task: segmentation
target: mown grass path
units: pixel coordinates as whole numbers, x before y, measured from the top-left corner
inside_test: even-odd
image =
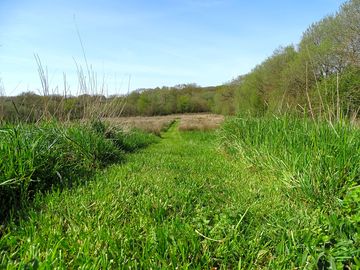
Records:
[[[29,211],[26,218],[16,225],[12,224],[0,240],[0,266],[11,268],[21,266],[48,268],[68,268],[101,269],[114,268],[149,269],[178,269],[242,268],[246,266],[252,268],[264,267],[269,261],[270,252],[267,247],[271,240],[262,237],[266,222],[270,220],[273,213],[285,207],[280,201],[276,185],[269,177],[263,177],[253,168],[248,168],[227,158],[219,149],[214,132],[179,132],[175,124],[164,135],[160,143],[153,145],[142,151],[129,156],[126,163],[108,168],[87,184],[60,193],[54,192],[36,201],[34,210]],[[258,200],[262,200],[262,207],[257,206]]]

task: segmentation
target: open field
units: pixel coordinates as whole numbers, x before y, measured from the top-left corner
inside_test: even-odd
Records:
[[[233,118],[227,120],[218,131],[181,131],[181,120],[176,120],[158,141],[145,149],[127,156],[125,163],[112,165],[97,173],[91,180],[70,189],[56,190],[45,195],[36,193],[31,208],[23,209],[18,220],[10,222],[2,229],[0,241],[0,268],[68,268],[105,269],[113,268],[140,269],[325,269],[356,269],[360,262],[359,213],[359,199],[360,152],[360,137],[359,130],[345,123],[333,125],[292,118]]]
[[[213,114],[204,113],[200,114],[176,114],[164,116],[140,117],[142,116],[134,117],[105,118],[102,120],[107,121],[113,125],[128,128],[126,129],[136,128],[159,135],[161,132],[166,130],[174,121],[178,120],[180,123],[179,130],[210,130],[218,128],[224,120],[224,116]]]
[[[220,115],[212,114],[196,114],[198,115],[184,114],[186,115],[181,115],[180,118],[179,130],[184,131],[198,130],[202,131],[213,130],[219,128],[221,124],[224,120],[224,116]]]
[[[39,1],[30,5],[20,5],[14,1],[3,1],[1,33],[0,100],[0,269],[161,269],[332,270],[360,270],[360,0],[326,1],[295,1],[291,7],[279,1],[266,4],[256,1],[190,1],[110,1],[91,3],[64,0],[46,4]],[[258,61],[275,41],[293,35],[309,17],[320,18],[322,8],[327,15],[303,31],[297,43],[282,44],[262,61]],[[75,34],[68,16],[76,13],[81,22],[72,17],[80,47],[71,44]],[[36,78],[28,53],[33,51],[38,73]],[[236,68],[241,67],[247,74],[236,74]],[[276,36],[264,43],[264,37]],[[287,16],[275,16],[285,11]]]

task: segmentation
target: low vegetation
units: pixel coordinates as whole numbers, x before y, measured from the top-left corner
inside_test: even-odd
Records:
[[[104,268],[174,268],[178,267],[183,269],[242,268],[252,265],[262,267],[269,264],[271,243],[268,243],[267,229],[271,230],[270,235],[278,230],[263,222],[264,216],[269,217],[282,205],[276,192],[278,184],[271,179],[257,174],[251,182],[247,181],[255,174],[240,163],[229,160],[217,151],[216,133],[212,132],[179,132],[177,126],[173,126],[164,136],[161,142],[129,157],[129,161],[122,166],[114,166],[97,175],[95,179],[86,185],[61,193],[54,193],[42,198],[36,198],[36,211],[29,211],[27,217],[18,224],[12,224],[0,240],[1,264],[16,268],[40,266],[45,267],[75,268],[82,267],[93,269]],[[14,239],[25,239],[18,242]],[[280,265],[272,262],[273,266]]]
[[[358,269],[360,265],[360,133],[358,124],[360,103],[359,72],[360,0],[349,0],[342,5],[337,13],[326,17],[308,28],[298,45],[281,48],[250,72],[224,85],[202,88],[194,84],[138,90],[123,96],[81,95],[77,97],[66,95],[49,95],[48,83],[44,83],[43,96],[27,93],[14,97],[4,97],[0,88],[0,242],[0,268],[16,269],[67,268],[106,269],[110,268],[159,269]],[[42,82],[48,81],[37,57]],[[80,72],[79,82],[93,81]]]
[[[183,115],[180,119],[179,129],[182,131],[200,130],[203,131],[213,130],[219,128],[221,124],[224,120],[224,116],[220,115],[212,114],[199,114],[195,115]]]
[[[0,178],[0,217],[2,222],[9,213],[27,204],[29,199],[33,197],[36,192],[48,190],[54,187],[71,186],[85,180],[98,169],[103,168],[111,164],[123,161],[125,157],[125,153],[137,150],[157,140],[155,136],[134,130],[124,132],[120,129],[110,128],[101,122],[95,121],[87,125],[74,124],[66,125],[53,122],[31,125],[24,124],[12,125],[7,125],[0,128],[0,167],[1,171]]]
[[[164,131],[168,129],[175,121],[179,121],[179,130],[210,130],[218,128],[224,120],[224,116],[214,114],[202,113],[200,114],[179,114],[163,116],[143,117],[145,116],[131,117],[103,118],[114,126],[118,126],[126,130],[136,128],[148,132],[153,133],[159,136]]]
[[[94,180],[70,190],[34,197],[34,207],[26,212],[26,217],[8,225],[0,242],[0,263],[11,268],[35,267],[68,268],[124,268],[243,269],[355,269],[359,262],[359,219],[358,210],[359,155],[355,150],[359,145],[359,130],[344,123],[336,126],[290,118],[272,119],[235,118],[227,121],[219,131],[193,131],[179,132],[177,123],[164,133],[161,141],[140,152],[130,155],[126,163],[109,167],[95,176]]]
[[[291,117],[280,118],[235,118],[225,123],[221,131],[220,142],[232,158],[240,160],[252,170],[267,174],[280,184],[277,192],[282,195],[281,201],[288,203],[293,206],[297,213],[289,214],[280,213],[270,218],[277,223],[282,223],[281,219],[285,219],[283,235],[276,236],[282,239],[282,244],[287,257],[299,262],[313,253],[318,269],[354,269],[350,267],[360,262],[359,214],[358,210],[360,206],[359,194],[360,174],[360,130],[343,121],[334,125],[324,122],[317,122]]]
[[[144,116],[130,117],[105,118],[103,118],[114,126],[122,127],[122,129],[129,130],[134,128],[138,129],[158,135],[161,135],[161,132],[166,131],[173,122],[179,117],[175,115],[169,115],[165,116],[161,116],[145,117]]]

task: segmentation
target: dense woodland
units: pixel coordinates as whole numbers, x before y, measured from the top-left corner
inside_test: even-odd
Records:
[[[84,94],[77,97],[68,97],[64,95],[48,95],[50,89],[43,89],[44,96],[27,92],[15,97],[0,97],[0,120],[12,121],[19,120],[33,122],[44,116],[50,116],[62,119],[77,119],[97,116],[162,115],[176,113],[211,112],[225,114],[249,113],[253,115],[276,114],[288,113],[333,119],[342,116],[355,118],[359,116],[360,100],[360,0],[352,0],[343,4],[337,13],[327,16],[320,21],[313,24],[305,31],[299,44],[279,48],[267,59],[253,69],[250,73],[241,76],[228,83],[218,86],[204,88],[194,84],[190,84],[150,89],[142,89],[132,92],[127,95],[106,97],[102,95],[92,95]],[[86,79],[91,86],[91,76],[79,76],[79,85],[86,90]],[[88,93],[94,93],[98,89],[89,89]]]

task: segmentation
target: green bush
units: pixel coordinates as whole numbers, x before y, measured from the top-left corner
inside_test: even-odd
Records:
[[[352,117],[358,117],[360,113],[359,109],[360,107],[360,69],[352,68],[348,68],[338,75],[334,74],[328,77],[323,79],[312,91],[312,95],[311,99],[315,106],[316,107],[320,108],[324,111],[333,113],[334,116],[339,112],[343,118],[343,116]]]

